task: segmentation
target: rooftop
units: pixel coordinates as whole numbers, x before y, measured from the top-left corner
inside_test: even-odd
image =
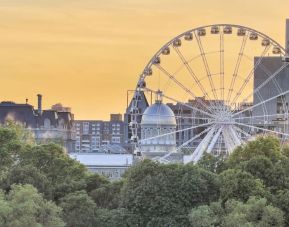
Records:
[[[122,167],[131,166],[133,163],[133,155],[131,154],[109,154],[89,153],[70,153],[69,156],[74,159],[78,161],[82,164],[88,166],[124,166]]]

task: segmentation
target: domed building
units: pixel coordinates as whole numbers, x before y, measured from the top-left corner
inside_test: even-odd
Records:
[[[141,122],[141,151],[143,154],[150,153],[165,153],[174,152],[176,148],[176,135],[175,133],[177,124],[176,123],[176,119],[174,114],[172,110],[166,105],[162,103],[162,95],[160,91],[157,95],[155,104],[150,106],[144,111]]]

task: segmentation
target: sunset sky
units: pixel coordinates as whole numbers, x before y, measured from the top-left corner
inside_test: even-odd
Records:
[[[202,25],[218,23],[227,23],[244,25],[265,33],[283,45],[284,41],[285,18],[289,18],[289,0],[283,0],[142,0],[0,0],[0,50],[1,100],[10,100],[24,104],[27,97],[30,103],[36,106],[37,94],[41,92],[45,109],[58,102],[71,107],[76,119],[108,119],[110,113],[124,113],[126,105],[126,91],[135,87],[138,76],[149,59],[164,43],[183,31]]]

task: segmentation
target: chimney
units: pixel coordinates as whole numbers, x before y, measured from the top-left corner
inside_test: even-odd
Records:
[[[289,19],[286,19],[286,32],[285,43],[286,55],[289,55]]]
[[[37,95],[38,99],[38,114],[41,115],[42,113],[42,95],[40,94]]]

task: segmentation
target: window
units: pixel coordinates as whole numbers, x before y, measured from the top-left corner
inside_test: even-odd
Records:
[[[46,118],[44,120],[44,128],[50,128],[51,124],[50,119]]]
[[[112,137],[112,143],[120,143],[120,137]]]
[[[83,134],[89,134],[89,122],[83,122]]]
[[[100,146],[100,137],[95,137],[94,135],[91,139],[91,142],[92,148],[96,148]]]

